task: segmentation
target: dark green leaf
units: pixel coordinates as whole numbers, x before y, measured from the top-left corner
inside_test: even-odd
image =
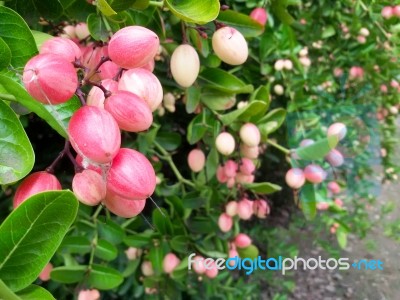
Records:
[[[143,247],[147,246],[151,243],[153,235],[153,233],[149,233],[143,232],[144,233],[139,233],[134,235],[128,236],[125,237],[124,242],[127,246],[140,248]]]
[[[100,15],[93,13],[88,16],[87,21],[89,31],[92,37],[96,40],[97,40],[105,42],[109,39],[113,32],[113,31],[117,31],[120,27],[115,23],[109,22],[109,24],[111,28],[111,32],[108,30],[104,21]]]
[[[200,24],[205,24],[210,22],[217,18],[220,8],[220,4],[218,0],[205,0],[201,1],[185,0],[165,0],[165,4],[171,11],[175,15],[179,18],[187,22],[195,23]]]
[[[257,122],[259,130],[264,138],[281,127],[286,118],[286,110],[282,108],[279,108],[272,110],[266,115]]]
[[[208,107],[213,110],[226,110],[230,108],[236,103],[236,99],[235,94],[231,93],[222,92],[214,89],[203,89],[201,93],[201,102],[202,102]]]
[[[102,290],[107,290],[112,289],[118,286],[122,283],[124,278],[121,273],[116,270],[112,268],[94,264],[92,268],[88,277],[88,284],[94,288]]]
[[[196,143],[202,139],[207,130],[207,128],[203,123],[203,113],[202,113],[193,118],[191,122],[189,123],[187,131],[187,138],[188,142],[192,145]]]
[[[55,299],[50,292],[43,288],[39,286],[35,285],[31,285],[26,288],[18,292],[17,294],[21,299],[22,300],[55,300]]]
[[[255,37],[263,33],[264,29],[262,25],[251,18],[247,15],[231,10],[226,10],[220,12],[218,16],[218,21],[220,21],[226,25],[230,26],[235,28],[242,33],[244,37]]]
[[[208,180],[215,176],[217,168],[218,168],[219,160],[219,156],[217,151],[215,147],[212,147],[212,148],[207,157],[206,162],[206,175]]]
[[[282,188],[278,185],[267,182],[264,182],[260,183],[247,183],[242,185],[247,189],[248,189],[257,194],[269,194],[280,191]]]
[[[260,115],[265,113],[268,108],[268,106],[265,102],[259,101],[252,101],[247,105],[239,109],[233,111],[224,115],[220,115],[220,119],[223,123],[225,125],[229,125],[236,121],[237,120],[246,121],[250,118],[256,115]]]
[[[200,102],[200,89],[196,87],[192,86],[186,89],[186,112],[190,114],[194,112],[198,106],[198,105]]]
[[[8,67],[11,62],[11,51],[10,49],[3,39],[0,36],[0,70],[4,69],[4,68]]]
[[[188,237],[184,236],[175,236],[170,242],[171,249],[177,252],[186,254],[189,250],[189,241]]]
[[[172,235],[173,233],[173,229],[171,221],[165,210],[161,208],[153,210],[152,219],[153,223],[155,227],[161,234],[166,235]],[[163,210],[163,212],[161,212],[161,209]]]
[[[316,216],[316,193],[314,185],[309,183],[307,183],[301,188],[300,193],[300,200],[301,208],[306,218],[306,219],[311,220]]]
[[[294,22],[294,20],[292,16],[288,13],[287,8],[287,2],[285,6],[285,4],[283,1],[279,0],[274,0],[271,6],[272,10],[277,17],[279,18],[282,23],[286,24],[290,24]]]
[[[165,150],[169,151],[173,151],[177,149],[180,146],[181,142],[181,135],[175,132],[159,131],[157,134],[156,140]]]
[[[99,232],[101,237],[102,237],[115,245],[121,243],[123,240],[125,236],[125,232],[124,231],[118,224],[113,221],[109,219],[107,219],[106,223],[98,223]]]
[[[202,79],[204,82],[204,86],[211,89],[215,89],[222,92],[231,93],[251,93],[254,89],[252,85],[247,85],[241,80],[235,76],[227,72],[220,69],[206,69],[199,74],[199,79]]]
[[[102,239],[98,239],[97,245],[95,249],[95,256],[96,256],[104,260],[109,261],[114,260],[118,255],[118,251],[116,247],[112,244],[106,240]]]
[[[315,143],[305,147],[298,148],[295,150],[300,159],[307,160],[313,160],[320,159],[326,156],[331,150],[335,148],[339,141],[338,137],[337,135],[333,135],[326,138],[320,140],[316,142]]]
[[[188,208],[193,209],[202,207],[207,201],[207,199],[203,197],[202,198],[198,192],[190,192],[192,193],[188,193],[183,197],[182,202],[182,204],[184,208]]]
[[[80,266],[69,266],[57,267],[52,270],[50,275],[52,280],[59,282],[68,284],[75,283],[82,281],[86,273],[87,273],[88,267],[83,265],[78,265]]]
[[[97,8],[100,10],[103,15],[107,16],[111,16],[117,14],[107,2],[106,0],[97,0],[96,3]]]
[[[84,254],[89,253],[91,249],[91,245],[89,239],[85,237],[81,236],[80,237],[76,236],[69,236],[71,237],[66,237],[63,241],[61,246],[66,249],[69,253],[73,253]]]

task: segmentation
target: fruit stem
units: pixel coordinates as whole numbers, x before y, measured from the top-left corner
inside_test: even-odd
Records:
[[[158,2],[160,1],[149,1],[149,6],[153,6],[160,7],[162,8],[164,5],[164,1]]]
[[[69,150],[70,146],[70,143],[67,139],[65,142],[64,148],[59,154],[56,158],[51,164],[50,166],[46,168],[46,172],[53,174],[54,174],[54,170],[57,165],[58,165],[65,155]]]
[[[86,105],[86,101],[84,97],[84,93],[82,91],[80,87],[78,87],[75,93],[75,94],[79,99],[81,103],[82,106],[85,106]]]
[[[276,143],[270,139],[267,139],[266,143],[272,146],[281,151],[287,155],[288,155],[292,152],[290,150]]]
[[[101,89],[103,91],[105,98],[107,98],[111,96],[111,92],[104,87],[101,83],[98,83],[88,80],[86,82]]]

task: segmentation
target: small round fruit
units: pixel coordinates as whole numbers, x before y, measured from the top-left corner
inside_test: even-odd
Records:
[[[163,271],[168,274],[172,273],[174,270],[180,263],[181,262],[179,258],[173,253],[167,253],[163,260]]]
[[[204,167],[206,158],[203,151],[199,149],[194,149],[192,150],[191,150],[188,156],[188,164],[190,169],[194,172],[200,172]]]
[[[261,139],[261,135],[259,130],[257,126],[251,123],[245,123],[240,129],[240,137],[243,143],[250,147],[254,147],[259,145]]]
[[[301,188],[304,184],[306,179],[304,174],[302,170],[298,168],[292,168],[291,170],[290,168],[286,174],[285,178],[287,185],[293,189],[297,189]]]
[[[250,237],[248,235],[241,233],[237,235],[234,240],[234,244],[239,248],[245,248],[251,245],[252,241]]]
[[[104,108],[104,103],[105,97],[104,93],[99,87],[93,86],[88,95],[86,100],[86,104],[90,106],[96,106],[102,108]],[[118,82],[111,79],[106,79],[101,81],[102,86],[108,90],[112,94],[118,91]]]
[[[278,84],[276,85],[275,85],[273,89],[274,89],[274,93],[277,95],[283,95],[284,93],[284,89],[282,85]]]
[[[340,193],[341,189],[338,183],[334,181],[332,181],[328,183],[327,187],[329,191],[333,194],[337,194]]]
[[[265,200],[259,199],[261,200],[255,200],[253,204],[253,209],[254,215],[255,215],[259,218],[264,219],[270,212],[270,208],[268,204]]]
[[[86,23],[80,22],[75,27],[75,32],[76,36],[79,40],[83,40],[90,36],[90,33],[88,27]]]
[[[325,157],[326,161],[330,163],[333,167],[338,167],[344,164],[344,158],[340,151],[336,150],[337,149],[332,149]]]
[[[70,39],[58,37],[55,37],[48,40],[43,43],[40,49],[40,54],[46,54],[46,53],[58,55],[63,58],[69,62],[73,62],[77,59],[79,59],[82,55],[81,51],[77,45],[72,41]]]
[[[217,277],[217,276],[219,272],[219,271],[214,261],[210,264],[210,268],[206,269],[205,274],[208,278],[212,279],[216,277]]]
[[[249,220],[253,214],[253,202],[245,198],[244,198],[238,202],[237,209],[238,215],[240,219],[245,220]]]
[[[150,276],[154,275],[154,272],[152,264],[150,261],[143,261],[142,265],[141,266],[141,270],[144,276]]]
[[[103,202],[107,209],[116,215],[125,218],[130,218],[134,217],[138,215],[142,212],[144,208],[146,203],[146,199],[138,200],[137,199],[133,200],[126,198],[107,192],[106,198]]]
[[[311,164],[310,163],[304,170],[304,175],[306,179],[307,180],[312,183],[321,183],[326,177],[326,173],[319,165]]]
[[[229,160],[225,162],[224,166],[224,170],[226,177],[231,178],[235,177],[237,173],[238,169],[238,165],[235,161],[231,160]]]
[[[93,206],[98,205],[106,196],[106,185],[105,181],[101,175],[95,171],[88,169],[76,174],[73,178],[72,184],[72,188],[75,195],[79,201],[86,205]]]
[[[252,160],[247,158],[242,158],[241,161],[240,168],[240,172],[244,174],[245,175],[251,175],[255,172],[256,168],[256,167]]]
[[[44,268],[39,275],[39,279],[43,281],[46,281],[50,280],[50,274],[53,269],[53,265],[50,263],[48,263]]]
[[[392,7],[388,6],[387,6],[383,7],[383,8],[381,12],[382,17],[386,19],[390,19],[393,15],[393,11]]]
[[[247,60],[248,56],[248,46],[246,41],[243,35],[239,31],[231,27],[227,26],[221,28],[214,32],[212,39],[212,45],[213,49],[218,57],[224,62],[231,65],[241,65]]]
[[[238,209],[238,205],[236,201],[231,201],[229,202],[228,202],[225,208],[225,211],[227,215],[232,217],[236,215],[237,215]]]
[[[250,19],[251,18],[259,23],[264,26],[265,26],[266,23],[268,19],[268,15],[265,9],[263,8],[255,8],[251,11],[250,15]]]
[[[233,153],[235,149],[235,141],[233,137],[230,133],[226,132],[222,132],[217,136],[215,144],[218,151],[219,152],[223,155],[229,155]]]
[[[252,147],[248,146],[245,144],[241,144],[240,147],[240,154],[245,157],[251,159],[257,159],[259,155],[259,147],[257,146]]]
[[[347,130],[346,125],[342,123],[337,122],[329,126],[327,133],[327,136],[336,135],[338,136],[339,140],[341,140],[346,136]]]
[[[231,230],[233,225],[233,222],[232,217],[225,213],[222,213],[219,217],[218,221],[218,225],[221,231],[223,232],[227,232]]]
[[[184,44],[177,47],[174,51],[171,57],[170,66],[171,72],[173,77],[177,83],[183,87],[190,87],[195,81],[199,73],[200,68],[200,64],[199,57],[196,51],[192,46],[187,44]]]

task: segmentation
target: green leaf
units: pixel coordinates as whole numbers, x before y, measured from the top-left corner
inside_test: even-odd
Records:
[[[322,39],[325,39],[333,36],[337,33],[336,32],[334,27],[330,25],[323,29],[322,35]]]
[[[95,249],[95,256],[107,261],[111,261],[115,259],[118,255],[118,251],[116,247],[112,244],[106,240],[102,239],[98,239],[97,245]]]
[[[278,185],[267,182],[264,182],[260,183],[247,183],[242,185],[247,189],[248,189],[257,194],[269,194],[277,192],[281,190],[282,188]]]
[[[0,100],[0,118],[1,122],[0,131],[0,185],[9,184],[17,181],[26,176],[32,169],[34,164],[35,158],[32,146],[16,114],[4,101]]]
[[[326,156],[331,150],[335,148],[339,141],[338,137],[337,135],[333,135],[326,138],[320,140],[308,146],[298,148],[295,150],[300,159],[307,160],[313,160],[320,159]]]
[[[116,15],[117,14],[107,2],[106,0],[97,0],[96,3],[97,8],[100,10],[103,15],[108,16]]]
[[[65,249],[70,253],[85,254],[90,252],[91,248],[91,244],[88,238],[87,237],[79,236],[69,236],[71,237],[66,237],[63,241],[61,246]]]
[[[306,218],[306,219],[311,220],[316,216],[316,193],[314,185],[309,183],[307,183],[301,188],[300,193],[300,198],[301,208]]]
[[[186,112],[189,114],[193,113],[196,109],[197,108],[199,103],[200,103],[200,89],[196,87],[192,86],[188,88],[187,87],[185,95],[186,99]]]
[[[272,3],[271,8],[274,14],[279,18],[282,23],[290,25],[290,24],[294,22],[294,18],[288,13],[287,8],[288,3],[285,3],[285,1],[278,0],[274,0]]]
[[[157,209],[153,210],[152,216],[152,220],[155,227],[161,234],[166,235],[172,235],[173,233],[173,229],[171,221],[169,217],[164,209],[160,208],[160,209]],[[161,209],[163,210],[162,214]]]
[[[34,37],[37,48],[40,49],[43,43],[48,40],[54,37],[50,35],[43,32],[32,30],[33,37]]]
[[[43,288],[39,286],[35,285],[31,285],[17,293],[18,297],[19,297],[23,300],[55,300],[55,299],[50,292]]]
[[[134,235],[128,236],[125,237],[124,242],[127,246],[139,248],[147,246],[151,243],[153,237],[153,233],[143,232],[144,233],[139,233]]]
[[[226,110],[230,108],[236,103],[236,99],[235,94],[231,93],[223,92],[213,89],[203,89],[201,93],[201,102],[205,104],[208,107],[213,110]]]
[[[52,191],[36,194],[25,201],[7,217],[0,227],[0,278],[14,291],[18,291],[26,287],[34,281],[38,276],[60,245],[64,237],[76,216],[78,208],[78,202],[73,193],[69,191]]]
[[[246,121],[252,117],[256,115],[264,114],[268,108],[268,106],[265,102],[259,101],[254,101],[252,102],[251,102],[247,105],[239,109],[233,111],[224,115],[220,115],[220,119],[223,123],[225,125],[229,125],[236,121],[237,120]]]
[[[272,110],[266,115],[257,122],[260,132],[264,138],[281,127],[286,118],[286,110],[282,108],[279,108]]]
[[[205,0],[201,1],[189,0],[165,0],[165,3],[172,13],[184,21],[192,23],[203,24],[209,23],[217,18],[220,8],[220,4],[218,0]]]
[[[159,131],[156,136],[156,140],[165,150],[169,151],[173,151],[177,149],[180,146],[181,142],[181,135],[175,132]]]
[[[189,241],[188,237],[182,235],[180,236],[176,236],[171,239],[170,242],[171,249],[177,252],[186,254],[189,250]]]
[[[98,223],[98,225],[100,236],[112,243],[112,244],[116,245],[122,242],[125,236],[125,233],[123,229],[118,224],[111,220],[107,219],[106,223]]]
[[[7,91],[7,93],[15,97],[15,101],[21,104],[36,114],[43,119],[54,129],[62,136],[66,138],[68,137],[66,130],[70,118],[75,111],[80,107],[80,103],[76,96],[75,96],[70,100],[64,103],[57,105],[50,106],[44,105],[32,98],[22,86],[10,78],[4,75],[0,75],[0,89]]]
[[[0,36],[8,46],[11,51],[12,55],[11,60],[11,65],[15,68],[23,68],[27,62],[30,58],[38,53],[33,36],[27,24],[17,13],[10,9],[4,6],[0,6]],[[25,6],[26,0],[22,2]]]
[[[93,13],[88,16],[87,21],[88,28],[91,35],[95,40],[106,42],[109,39],[113,32],[118,31],[119,27],[116,23],[110,22],[109,23],[109,24],[111,28],[111,32],[108,30],[104,21],[100,15]]]
[[[112,289],[118,286],[122,283],[124,278],[121,273],[116,270],[112,268],[94,264],[92,268],[88,277],[88,284],[94,288],[102,290],[107,290]]]
[[[264,30],[264,26],[254,20],[247,15],[231,10],[226,10],[220,12],[218,16],[218,20],[228,26],[234,27],[235,28],[242,33],[244,37],[254,37],[258,36],[262,34]]]
[[[241,80],[237,77],[223,70],[219,69],[206,69],[200,73],[198,78],[203,80],[205,88],[215,89],[222,92],[231,93],[251,93],[255,88],[251,85],[247,85]]]
[[[118,12],[123,11],[129,8],[131,8],[134,3],[139,1],[133,0],[114,0],[109,2],[113,10]]]
[[[339,246],[343,249],[345,249],[347,245],[347,239],[348,233],[346,229],[343,226],[339,226],[336,231],[336,235]]]
[[[3,39],[0,36],[0,70],[4,69],[4,68],[8,67],[11,62],[11,51],[10,49]]]
[[[212,147],[212,148],[207,157],[206,162],[206,175],[208,180],[209,180],[214,176],[215,176],[217,168],[218,168],[219,161],[219,157],[216,147]]]
[[[202,114],[198,114],[195,118],[194,117],[190,123],[189,123],[187,131],[187,137],[188,143],[192,145],[196,143],[202,139],[207,130],[207,128],[203,123],[203,112]]]
[[[20,300],[20,298],[11,290],[10,289],[0,278],[0,299],[9,300]]]
[[[82,281],[88,269],[88,266],[80,265],[78,266],[67,266],[59,267],[55,268],[52,270],[50,275],[52,280],[62,283],[69,284],[76,283]]]
[[[149,7],[150,3],[150,0],[136,0],[132,6],[133,9],[140,10],[144,10]],[[126,0],[121,0],[124,1]]]

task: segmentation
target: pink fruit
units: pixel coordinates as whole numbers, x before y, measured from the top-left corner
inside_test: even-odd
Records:
[[[240,168],[240,172],[244,174],[245,175],[251,175],[255,172],[256,168],[256,167],[253,162],[253,161],[247,158],[242,158],[241,161]]]
[[[82,40],[90,36],[90,31],[89,33],[88,27],[86,23],[80,22],[82,23],[78,23],[75,27],[75,31],[76,35],[79,40]]]
[[[204,274],[206,271],[206,269],[204,265],[204,257],[198,255],[193,258],[193,262],[192,267],[194,271],[198,274]]]
[[[107,191],[106,197],[103,203],[107,208],[109,210],[116,215],[125,218],[130,218],[134,217],[138,215],[142,212],[144,208],[146,203],[146,199],[138,200],[137,199],[125,198]]]
[[[118,65],[111,61],[106,61],[100,66],[99,71],[99,75],[102,80],[106,79],[110,79],[114,78],[117,74],[119,72],[120,68]]]
[[[393,8],[389,6],[385,6],[385,8],[384,6],[381,12],[382,17],[386,19],[388,19],[392,17],[393,15]]]
[[[248,235],[241,233],[237,235],[234,240],[234,244],[239,248],[245,248],[251,245],[252,241],[250,237]]]
[[[218,275],[219,271],[214,261],[210,264],[210,268],[206,269],[205,273],[208,278],[212,279],[216,277]]]
[[[238,169],[238,165],[235,161],[231,160],[227,160],[225,163],[224,168],[224,170],[226,177],[231,178],[235,177],[237,173]]]
[[[228,181],[228,177],[225,175],[225,171],[223,166],[219,165],[216,172],[216,175],[218,182],[222,183],[226,183]]]
[[[152,111],[154,111],[158,108],[162,101],[163,97],[163,92],[161,84],[156,76],[146,69],[140,68],[125,71],[119,81],[118,89],[131,92],[137,95],[146,101]]]
[[[329,126],[327,133],[327,136],[337,135],[339,139],[340,140],[341,140],[346,136],[347,130],[346,125],[338,122],[339,123],[335,123]]]
[[[233,249],[230,249],[228,255],[229,258],[232,258],[239,257],[239,252],[238,254],[237,250]],[[229,261],[229,265],[233,267],[235,264],[235,262],[233,261]]]
[[[333,194],[337,194],[340,193],[341,189],[338,183],[334,181],[332,181],[328,183],[327,187],[329,191]]]
[[[249,220],[253,214],[253,202],[246,198],[244,198],[238,202],[237,209],[238,215],[240,219],[245,220]]]
[[[304,169],[304,175],[307,180],[312,183],[321,183],[326,177],[326,173],[319,165],[311,164]]]
[[[264,26],[266,24],[268,17],[268,15],[265,9],[263,8],[254,8],[250,14],[250,18],[251,18],[259,23]]]
[[[147,70],[151,72],[153,72],[155,67],[155,60],[153,59],[148,62],[148,63],[141,67],[142,68]]]
[[[48,191],[61,190],[62,188],[60,183],[57,178],[53,175],[44,171],[39,171],[41,172],[36,172],[31,174],[24,179],[18,187],[15,194],[13,201],[13,205],[14,209],[16,208],[23,202],[30,197],[38,193]]]
[[[221,28],[214,32],[212,39],[212,46],[214,51],[219,58],[226,63],[232,65],[240,65],[244,63],[247,59],[248,55],[248,46],[246,41],[243,35],[238,31],[234,28],[227,26]]]
[[[154,192],[156,184],[156,177],[155,172],[149,160],[144,155],[137,151],[125,148],[121,148],[113,161],[107,177],[107,191],[122,197],[135,200],[141,200],[150,197]]]
[[[233,137],[230,133],[226,132],[221,132],[217,137],[215,143],[217,150],[223,155],[227,155],[225,156],[232,154],[235,149],[235,141]]]
[[[362,67],[354,66],[350,68],[349,75],[350,78],[357,79],[357,78],[362,79],[364,75],[364,71]]]
[[[53,268],[53,265],[50,263],[48,263],[44,268],[40,274],[39,273],[39,277],[42,281],[46,281],[50,280],[50,274]]]
[[[235,184],[235,181],[236,177],[234,178],[228,178],[227,183],[226,181],[226,186],[229,188],[233,188]]]
[[[104,108],[104,103],[105,97],[104,93],[99,87],[93,86],[89,93],[87,97],[86,104],[92,106],[96,106],[102,108]],[[112,93],[113,94],[117,92],[118,90],[118,82],[111,79],[106,79],[102,81],[101,82],[102,86]]]
[[[337,66],[334,70],[334,75],[335,77],[339,77],[343,75],[343,70],[341,68],[337,68]]]
[[[77,155],[75,159],[78,166],[79,166],[85,169],[93,170],[94,171],[101,175],[102,173],[102,169],[99,165],[91,163],[88,159],[84,159],[83,157],[78,154]]]
[[[128,26],[116,32],[111,39],[108,47],[109,55],[112,61],[121,67],[129,69],[138,68],[143,66],[153,59],[157,52],[159,47],[159,38],[154,32],[144,27],[138,26]]]
[[[263,219],[270,213],[270,208],[268,204],[265,200],[261,200],[261,199],[259,200],[255,200],[253,204],[253,211],[256,216]]]
[[[245,144],[241,144],[240,147],[240,151],[241,155],[247,158],[252,159],[257,159],[259,155],[259,147],[257,146],[252,147],[248,146]]]
[[[74,39],[78,38],[76,36],[75,27],[71,25],[68,25],[63,28],[63,33],[59,36],[61,37],[70,39]]]
[[[139,258],[142,254],[142,249],[133,247],[129,247],[125,252],[126,256],[127,256],[128,260],[135,260]]]
[[[194,172],[200,172],[204,167],[206,158],[203,151],[199,149],[194,149],[192,150],[191,150],[188,156],[188,164],[190,169]]]
[[[285,178],[287,185],[293,189],[297,189],[301,188],[304,184],[306,179],[304,174],[302,170],[298,168],[292,168],[291,170],[290,168],[286,174]]]
[[[241,173],[243,172],[238,172],[235,177],[236,182],[241,184],[252,183],[254,182],[255,178],[255,176],[253,175],[248,175]]]
[[[397,5],[393,7],[392,10],[393,15],[397,16],[395,17],[400,17],[400,5]]]
[[[105,181],[101,175],[95,171],[88,169],[76,174],[73,178],[72,184],[72,188],[74,193],[78,200],[84,204],[91,206],[97,205],[105,198],[106,194],[106,185]]]
[[[153,117],[152,112],[146,102],[133,93],[126,91],[118,91],[106,99],[104,103],[104,107],[114,118],[117,122],[120,129],[131,132],[138,132],[147,130],[151,125],[153,121]]]
[[[334,200],[335,204],[340,207],[344,206],[343,205],[343,201],[340,199],[338,198]]]
[[[238,210],[238,205],[236,201],[232,201],[228,202],[226,206],[225,211],[227,215],[232,217],[236,215]]]
[[[219,227],[222,232],[226,232],[230,231],[233,225],[233,222],[232,217],[225,213],[222,213],[219,217],[218,221],[218,225]]]
[[[69,123],[68,130],[71,144],[77,153],[82,156],[86,157],[90,160],[100,164],[111,162],[117,154],[121,144],[121,137],[119,128],[117,123],[110,113],[103,109],[93,106],[84,106],[77,110],[73,115]]]
[[[81,51],[75,43],[69,39],[59,37],[55,37],[48,40],[43,43],[40,49],[40,54],[44,54],[48,53],[57,55],[63,58],[69,62],[73,62],[81,57]]]
[[[382,84],[380,87],[381,92],[383,93],[387,93],[388,91],[388,89],[386,85]]]
[[[82,62],[85,67],[88,68],[92,75],[91,75],[89,79],[93,81],[98,81],[101,79],[99,73],[94,73],[94,71],[97,66],[102,58],[103,57],[107,56],[108,52],[107,51],[107,47],[100,47],[92,45],[88,45],[85,49],[82,50]]]
[[[58,104],[63,103],[70,99],[74,94],[78,86],[78,78],[75,70],[72,64],[58,55],[46,53],[47,54],[40,54],[30,59],[25,66],[23,76],[23,82],[29,94],[38,101],[44,104]]]
[[[170,64],[171,73],[176,82],[183,87],[190,87],[195,81],[199,73],[200,67],[200,62],[199,57],[196,51],[192,46],[187,44],[184,44],[177,47],[174,51],[171,57]]]
[[[93,289],[89,290],[81,290],[78,295],[78,300],[99,300],[101,296],[99,291],[96,289]]]
[[[317,209],[320,210],[327,210],[329,207],[329,203],[325,202],[318,202],[316,206]]]
[[[164,257],[163,262],[163,271],[168,274],[172,273],[176,267],[180,264],[180,260],[176,255],[172,253],[169,253]]]
[[[344,158],[340,151],[333,149],[325,156],[326,161],[332,165],[334,167],[338,167],[344,164]]]
[[[260,132],[257,126],[251,123],[245,123],[240,129],[240,137],[243,143],[250,147],[254,147],[259,145],[261,138]]]
[[[150,276],[154,275],[154,272],[152,264],[150,261],[143,261],[142,265],[141,266],[141,270],[144,276]]]

